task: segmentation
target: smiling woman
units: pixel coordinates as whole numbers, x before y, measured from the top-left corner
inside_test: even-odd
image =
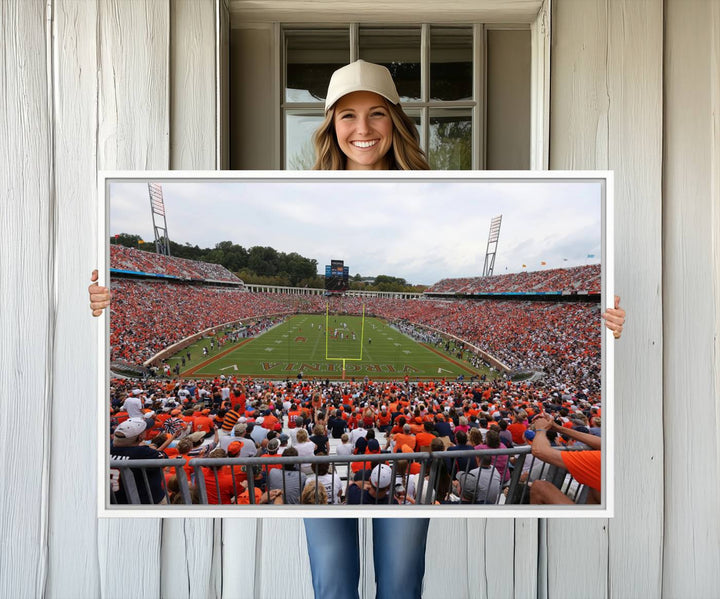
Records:
[[[392,144],[392,135],[393,125],[385,102],[381,96],[372,92],[364,91],[357,91],[343,97],[337,103],[333,119],[338,145],[346,157],[346,170],[388,170],[387,154]]]
[[[325,118],[313,137],[316,153],[315,170],[429,170],[429,166],[419,143],[419,137],[414,123],[401,108],[397,91],[388,69],[380,65],[359,60],[335,71],[331,79],[325,104]]]

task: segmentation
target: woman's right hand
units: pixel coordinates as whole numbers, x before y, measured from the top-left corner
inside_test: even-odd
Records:
[[[97,317],[101,315],[104,309],[110,305],[111,294],[108,288],[99,286],[97,283],[98,277],[98,271],[97,269],[92,272],[91,279],[92,283],[88,288],[90,302],[90,306],[93,316]]]

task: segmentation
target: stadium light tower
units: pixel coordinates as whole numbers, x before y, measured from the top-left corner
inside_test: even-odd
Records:
[[[161,185],[157,183],[148,183],[149,194],[154,231],[156,249],[156,253],[163,255],[170,256],[170,251],[162,189]]]
[[[483,271],[483,277],[488,276],[492,276],[494,268],[495,259],[501,224],[502,219],[502,215],[493,217],[491,221]]]

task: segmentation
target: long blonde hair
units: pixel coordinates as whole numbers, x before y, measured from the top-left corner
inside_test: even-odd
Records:
[[[399,104],[396,105],[385,101],[393,125],[392,146],[387,155],[390,160],[389,170],[430,170],[424,151],[420,148],[418,132],[413,121],[402,109]],[[341,150],[337,141],[334,125],[335,105],[327,113],[322,123],[313,135],[312,139],[315,150],[316,160],[312,170],[346,170],[346,157]]]

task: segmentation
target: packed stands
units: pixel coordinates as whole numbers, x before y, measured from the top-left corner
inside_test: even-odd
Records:
[[[396,479],[397,503],[414,502],[459,503],[465,492],[450,479],[463,480],[462,473],[480,466],[480,450],[501,452],[491,459],[482,478],[495,479],[494,490],[483,487],[480,503],[521,503],[528,490],[525,484],[551,475],[547,465],[527,454],[534,435],[530,421],[541,411],[554,416],[560,429],[548,433],[548,440],[557,448],[573,444],[562,432],[572,429],[600,437],[602,406],[583,392],[497,379],[469,383],[443,380],[406,383],[395,381],[345,381],[299,380],[278,382],[255,380],[245,377],[221,376],[211,380],[180,379],[142,382],[112,379],[110,389],[110,434],[130,418],[148,418],[149,431],[140,447],[129,449],[139,459],[185,458],[185,465],[154,476],[159,493],[154,503],[165,497],[168,503],[249,503],[244,488],[247,476],[237,463],[227,459],[217,473],[204,469],[202,482],[192,461],[204,458],[261,457],[270,462],[280,455],[298,456],[300,447],[309,442],[300,438],[298,431],[312,432],[310,453],[302,454],[305,460],[317,458],[335,462],[334,475],[319,479],[329,489],[323,501],[341,489],[337,503],[351,503],[351,477],[361,481],[369,476],[368,459],[391,463]],[[433,497],[416,495],[420,462],[407,462],[401,471],[394,458],[424,451],[428,446],[439,454],[441,480],[424,480],[433,490]],[[275,488],[268,468],[254,470],[254,485],[259,489],[254,502],[262,501],[260,493]],[[127,446],[119,449],[118,438],[111,438],[111,458],[119,460],[128,453]],[[340,464],[341,455],[359,459],[366,472]],[[196,493],[179,495],[177,481],[197,492],[201,484],[207,498],[203,501]],[[328,458],[321,457],[319,445],[329,447]],[[306,487],[316,476],[298,477]],[[290,487],[282,491],[284,502],[290,502]],[[120,489],[116,475],[112,477],[115,493]],[[127,461],[116,461],[115,468],[127,465]],[[306,503],[320,503],[317,495]],[[515,452],[519,461],[506,459]],[[523,452],[527,459],[521,460],[517,452]],[[149,468],[163,467],[154,463]]]
[[[222,282],[242,284],[242,281],[222,265],[167,256],[117,245],[110,245],[110,261],[112,269],[189,280],[213,282]]]
[[[456,294],[517,293],[600,293],[601,279],[601,266],[597,264],[563,269],[562,268],[491,276],[492,277],[453,278],[443,279],[426,290],[424,293]]]
[[[300,313],[324,313],[328,302],[333,313],[361,314],[364,306],[366,314],[422,326],[460,339],[495,357],[513,369],[542,370],[555,385],[589,389],[591,393],[599,392],[600,351],[601,343],[599,305],[592,303],[541,302],[500,299],[458,299],[450,301],[426,297],[420,300],[379,297],[331,297],[274,293],[250,293],[239,287],[221,288],[212,285],[180,283],[164,278],[135,279],[113,276],[111,280],[111,359],[140,365],[162,350],[200,331],[229,322],[272,315]],[[554,289],[599,291],[600,265],[495,276],[479,279],[444,279],[430,289],[445,293],[500,293],[511,292],[530,293]],[[114,269],[150,272],[163,276],[230,281],[235,275],[218,265],[167,257],[118,246],[111,246],[111,265]]]

